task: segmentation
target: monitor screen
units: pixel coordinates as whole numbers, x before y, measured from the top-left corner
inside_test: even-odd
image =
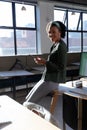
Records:
[[[80,68],[79,75],[85,77],[87,77],[87,52],[82,52],[81,55],[80,64]]]

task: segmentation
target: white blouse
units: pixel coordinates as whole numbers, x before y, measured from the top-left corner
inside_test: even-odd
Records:
[[[53,46],[55,46],[51,52],[51,53],[55,52],[58,48],[60,43],[57,43]]]

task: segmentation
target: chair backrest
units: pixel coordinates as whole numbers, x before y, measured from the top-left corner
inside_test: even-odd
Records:
[[[26,68],[19,59],[16,59],[15,63],[13,64],[9,70],[25,70]]]

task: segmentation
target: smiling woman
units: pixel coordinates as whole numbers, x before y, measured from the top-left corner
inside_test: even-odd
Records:
[[[24,106],[26,104],[27,107],[28,103],[28,102],[32,102],[37,103],[42,99],[51,92],[55,90],[58,90],[58,84],[60,83],[64,83],[66,79],[66,62],[67,50],[66,45],[62,38],[66,37],[65,36],[66,27],[65,26],[62,22],[58,21],[52,21],[54,22],[49,22],[46,27],[47,32],[48,36],[50,39],[52,43],[52,46],[51,46],[49,55],[47,60],[41,57],[37,57],[34,59],[36,64],[43,65],[45,66],[45,69],[42,76],[41,80],[37,83],[29,93],[26,98],[26,102],[24,102]]]

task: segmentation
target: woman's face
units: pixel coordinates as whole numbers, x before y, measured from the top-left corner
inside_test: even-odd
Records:
[[[55,26],[52,26],[49,31],[48,35],[50,39],[53,43],[56,43],[60,41],[61,37],[61,33],[59,29]]]

